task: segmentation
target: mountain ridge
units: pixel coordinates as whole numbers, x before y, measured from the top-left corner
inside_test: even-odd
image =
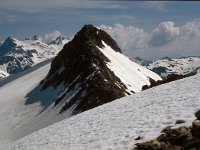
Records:
[[[53,57],[56,55],[69,40],[64,36],[61,35],[58,37],[49,44],[46,43],[41,39],[37,36],[34,36],[30,38],[26,38],[25,40],[16,40],[18,39],[12,37],[8,37],[0,46],[0,69],[8,74],[14,74],[22,71],[35,65],[36,64]]]
[[[153,61],[148,61],[137,57],[132,59],[135,62],[141,65],[146,67],[159,75],[165,80],[170,80],[170,78],[178,77],[182,78],[194,75],[200,73],[200,57],[198,56],[186,56],[188,57],[174,58],[164,57],[160,59]]]
[[[85,25],[74,37],[74,39],[64,46],[63,50],[59,52],[58,56],[52,61],[51,68],[46,78],[41,82],[42,90],[44,90],[52,85],[55,88],[63,83],[65,90],[61,91],[57,99],[55,99],[55,106],[62,102],[65,102],[65,104],[60,112],[73,108],[73,114],[76,114],[121,97],[132,94],[141,90],[143,85],[150,85],[150,78],[156,82],[158,80],[162,80],[159,76],[148,70],[135,64],[121,53],[121,49],[119,48],[117,44],[106,32],[91,25]],[[124,69],[125,80],[116,68],[120,68],[119,66],[125,62],[128,63],[123,65]],[[126,65],[131,66],[132,64],[134,69],[128,68]],[[130,76],[136,77],[131,79]],[[124,62],[120,62],[121,58]],[[127,72],[129,76],[125,76]],[[113,69],[112,65],[115,67]],[[116,63],[113,65],[112,63]],[[72,97],[69,95],[73,95]]]

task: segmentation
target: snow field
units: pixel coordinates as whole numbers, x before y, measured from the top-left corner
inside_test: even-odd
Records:
[[[57,149],[80,150],[85,150],[92,149],[96,150],[115,149],[119,149],[124,150],[133,148],[135,143],[138,142],[153,139],[158,136],[160,131],[166,126],[170,125],[174,125],[177,119],[182,119],[186,121],[185,125],[191,125],[191,121],[194,120],[194,112],[199,109],[200,99],[200,74],[192,77],[176,81],[152,88],[148,90],[137,93],[133,95],[122,98],[93,109],[82,113],[52,125],[27,136],[19,140],[8,146],[4,147],[6,149],[14,149],[20,150],[27,149],[31,150],[36,149]],[[140,135],[145,139],[138,141],[133,140]]]

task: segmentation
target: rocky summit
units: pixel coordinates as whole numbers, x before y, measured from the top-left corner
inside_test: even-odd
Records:
[[[63,82],[65,83],[66,87],[66,91],[62,92],[61,96],[55,100],[55,105],[66,99],[66,96],[70,93],[76,93],[72,99],[66,101],[61,111],[61,112],[73,106],[77,106],[73,113],[76,113],[87,110],[94,107],[124,96],[126,92],[125,87],[115,75],[107,68],[106,63],[108,60],[99,50],[96,46],[103,47],[101,40],[103,40],[111,46],[115,51],[120,52],[121,51],[117,44],[108,34],[103,31],[89,25],[83,27],[81,31],[77,33],[77,34],[74,38],[69,44],[65,45],[63,49],[53,61],[51,65],[51,69],[47,77],[47,80],[43,82],[43,90],[49,86],[53,85],[55,88]],[[117,80],[123,88],[122,89],[115,84]]]
[[[72,114],[76,114],[87,110],[111,101],[115,99],[123,97],[123,96],[132,94],[142,89],[143,85],[150,84],[149,79],[156,80],[162,79],[160,77],[149,70],[132,62],[129,58],[123,55],[121,50],[115,41],[104,31],[91,25],[86,25],[75,35],[73,40],[66,44],[62,50],[55,58],[52,62],[50,71],[49,72],[45,79],[41,81],[42,90],[45,90],[52,85],[55,89],[62,86],[58,96],[54,101],[55,102],[55,106],[64,104],[61,109],[60,114],[66,110],[72,110]],[[126,82],[127,70],[132,70],[131,75],[129,80],[134,83],[137,90],[133,90],[129,87],[135,87],[130,83]],[[123,65],[123,68],[119,67],[117,64],[124,64],[117,58],[122,56],[124,60],[130,64]],[[116,68],[120,68],[122,69],[118,71],[124,76],[123,80],[117,71],[116,73]],[[128,69],[133,63],[133,69]],[[138,81],[134,79],[138,77]],[[134,66],[135,65],[138,67],[134,68]],[[143,70],[145,70],[143,74],[142,73]],[[125,70],[124,75],[123,70]]]

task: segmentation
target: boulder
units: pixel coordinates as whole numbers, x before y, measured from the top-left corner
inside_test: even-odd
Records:
[[[199,110],[195,113],[195,117],[199,120],[200,120],[200,110]]]
[[[174,124],[181,124],[186,122],[183,120],[176,120],[176,123]]]
[[[195,120],[194,122],[193,120],[191,132],[194,137],[200,138],[200,120]]]
[[[157,140],[153,140],[149,142],[139,143],[136,144],[136,148],[133,149],[136,150],[182,150],[183,148],[179,146],[175,146],[169,143],[161,142],[160,142]]]

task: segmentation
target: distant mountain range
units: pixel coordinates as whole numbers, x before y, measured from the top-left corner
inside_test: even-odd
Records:
[[[24,70],[33,66],[43,61],[56,56],[59,51],[61,50],[64,45],[65,44],[70,41],[66,36],[60,35],[54,40],[49,43],[46,43],[36,36],[30,37],[32,38],[27,38],[24,40],[18,40],[12,37],[9,37],[4,41],[0,44],[0,77],[5,77],[9,75],[10,74],[14,74]]]
[[[186,77],[200,73],[200,57],[190,56],[192,57],[184,57],[176,59],[172,59],[168,57],[165,57],[159,60],[153,61],[147,61],[138,57],[131,59],[135,62],[146,67],[159,75],[164,79],[168,79],[176,76],[185,77]]]
[[[9,37],[3,41],[0,45],[0,79],[16,73],[20,72],[37,64],[43,61],[56,56],[60,50],[62,50],[63,46],[71,40],[64,35],[60,35],[53,40],[47,43],[43,41],[40,37],[36,36],[31,37],[24,40],[19,40],[13,37]],[[149,69],[161,76],[164,79],[175,78],[173,77],[178,76],[181,78],[189,76],[194,75],[200,72],[200,57],[184,57],[176,59],[172,59],[168,57],[163,58],[158,60],[152,61],[145,60],[139,57],[137,57],[130,60]]]

